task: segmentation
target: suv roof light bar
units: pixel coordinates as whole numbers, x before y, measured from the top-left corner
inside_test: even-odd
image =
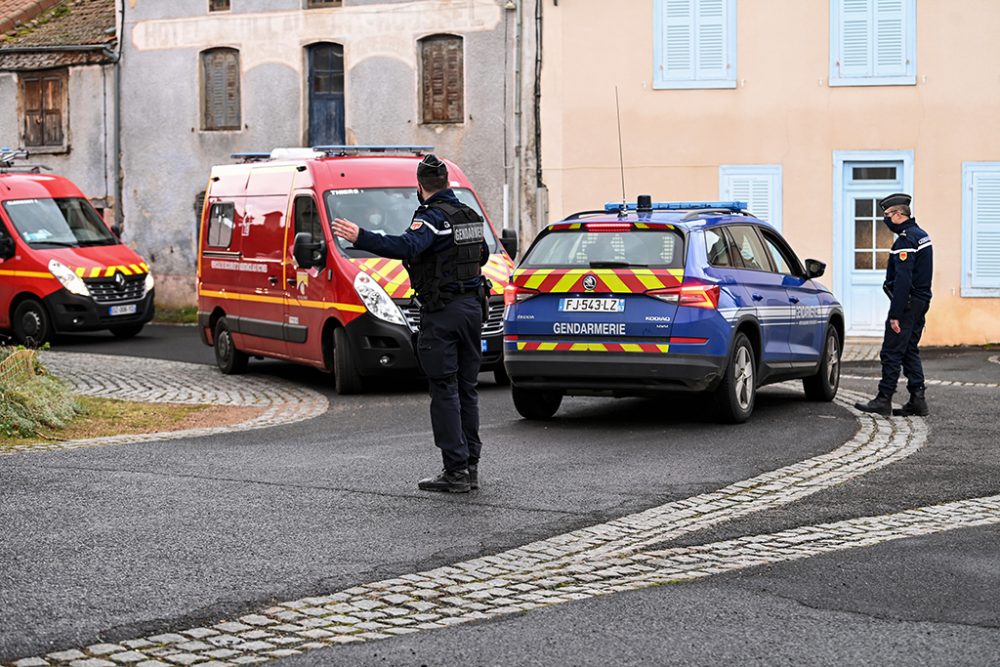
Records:
[[[710,210],[728,212],[741,212],[747,208],[747,202],[741,201],[716,201],[712,202],[702,201],[694,201],[690,202],[652,202],[642,207],[641,211],[655,211]],[[638,203],[624,203],[614,202],[605,204],[604,212],[611,213],[640,210]]]
[[[434,146],[400,145],[328,145],[326,146],[314,146],[311,150],[321,153],[325,153],[328,157],[334,155],[344,155],[362,153],[412,153],[416,155],[421,155],[433,151]]]

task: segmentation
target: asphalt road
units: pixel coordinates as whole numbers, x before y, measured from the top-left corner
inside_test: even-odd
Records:
[[[507,391],[482,375],[481,399],[484,442],[481,491],[462,497],[417,492],[416,479],[439,469],[420,382],[382,386],[365,397],[336,397],[325,374],[287,364],[258,361],[251,372],[293,379],[328,395],[332,408],[320,418],[286,427],[196,439],[0,457],[0,662],[59,649],[189,628],[243,615],[278,601],[320,594],[497,552],[718,488],[837,448],[857,432],[858,420],[836,404],[817,404],[784,387],[764,390],[748,425],[718,426],[698,400],[569,399],[553,422],[532,424],[517,417]],[[808,664],[997,664],[1000,660],[1000,529],[994,526],[939,533],[676,584],[579,601],[478,623],[309,653],[280,661],[287,665]],[[930,387],[931,410],[927,444],[909,458],[776,510],[766,510],[679,538],[665,546],[690,545],[1000,493],[998,387]],[[60,339],[56,350],[141,356],[211,364],[212,356],[191,327],[151,326],[136,340],[120,342],[101,334]],[[1000,365],[986,360],[998,351],[940,351],[925,353],[928,378],[1000,384]],[[873,392],[875,381],[848,380],[844,385]],[[856,364],[845,372],[873,376],[873,365]]]

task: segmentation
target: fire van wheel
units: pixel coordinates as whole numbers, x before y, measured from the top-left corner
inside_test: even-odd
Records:
[[[720,419],[725,422],[734,423],[743,423],[750,417],[754,406],[756,390],[754,351],[749,339],[742,333],[738,333],[735,338],[730,359],[724,374],[723,380],[715,391],[715,399]]]
[[[827,402],[831,401],[836,397],[839,387],[841,350],[838,332],[832,327],[827,328],[825,342],[817,374],[803,379],[804,390],[808,399],[812,401],[822,401]]]
[[[345,331],[341,328],[336,328],[334,332],[334,365],[335,387],[338,394],[343,395],[362,393],[363,388],[363,382],[354,359],[351,354],[350,346]]]
[[[144,327],[144,324],[134,324],[132,325],[128,325],[118,326],[110,328],[110,331],[115,338],[122,339],[129,339],[138,335]]]
[[[521,416],[530,420],[546,420],[552,418],[561,406],[562,396],[560,392],[523,388],[512,386],[512,396],[515,407]]]
[[[222,372],[227,375],[242,374],[247,370],[249,359],[247,354],[237,349],[227,322],[223,316],[216,324],[214,332],[214,348],[217,365]]]
[[[43,304],[33,299],[29,299],[20,303],[15,309],[13,314],[12,325],[14,337],[18,343],[27,347],[40,347],[50,339],[52,333],[52,329],[49,316]]]
[[[510,378],[501,362],[498,366],[494,368],[493,372],[495,384],[499,386],[507,386],[511,384]]]

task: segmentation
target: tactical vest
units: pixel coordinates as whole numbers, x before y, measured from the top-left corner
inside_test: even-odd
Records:
[[[429,311],[440,310],[449,301],[468,291],[464,286],[466,282],[481,276],[480,257],[482,243],[484,239],[483,220],[474,210],[463,204],[454,204],[446,202],[432,202],[427,208],[436,208],[444,213],[452,227],[451,243],[446,249],[439,252],[426,251],[404,264],[410,276],[411,284],[423,309]]]

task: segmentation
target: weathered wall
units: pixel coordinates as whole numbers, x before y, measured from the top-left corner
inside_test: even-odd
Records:
[[[911,150],[914,154],[914,213],[935,240],[934,299],[924,340],[928,345],[1000,341],[1000,298],[961,298],[962,161],[1000,161],[1000,134],[995,130],[1000,111],[1000,52],[983,48],[1000,29],[1000,4],[987,0],[919,0],[917,20],[916,86],[829,87],[829,3],[795,0],[741,1],[737,3],[737,89],[716,90],[652,90],[652,0],[612,3],[597,0],[575,0],[545,7],[545,50],[543,80],[543,164],[553,218],[622,198],[614,88],[619,87],[627,196],[631,200],[643,192],[662,200],[717,199],[720,164],[783,164],[784,233],[801,256],[823,258],[836,271],[833,255],[833,152],[838,151]],[[824,277],[833,286],[836,275]]]

